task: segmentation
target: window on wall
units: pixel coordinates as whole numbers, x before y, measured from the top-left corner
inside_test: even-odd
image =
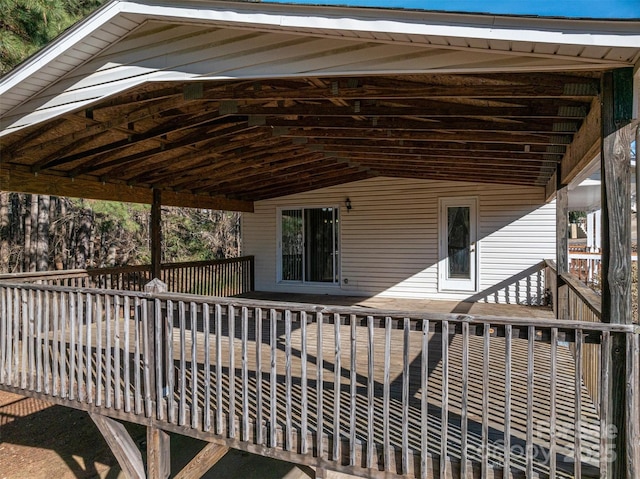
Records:
[[[307,208],[284,209],[280,211],[280,281],[291,281],[333,283],[339,283],[338,218],[338,209],[331,207]]]

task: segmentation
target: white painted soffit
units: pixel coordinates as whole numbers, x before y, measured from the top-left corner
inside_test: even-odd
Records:
[[[568,71],[609,68],[633,65],[640,57],[640,21],[601,21],[451,14],[401,10],[302,6],[238,2],[156,2],[116,0],[99,9],[0,80],[0,135],[79,109],[145,82],[334,75],[392,73],[538,71]],[[154,55],[151,51],[158,46],[150,32],[160,24],[182,30],[183,38],[209,35],[208,41],[192,42],[187,48],[165,38],[166,51]]]

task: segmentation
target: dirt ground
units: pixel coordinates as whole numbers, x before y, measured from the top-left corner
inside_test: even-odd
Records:
[[[91,419],[85,412],[51,404],[46,402],[0,391],[0,479],[86,479],[91,478],[120,479],[125,477],[104,440]],[[261,457],[239,451],[231,451],[203,477],[208,478],[243,479],[309,479],[310,471],[300,469],[289,463]],[[172,473],[177,473],[205,443],[183,436],[171,435]],[[126,425],[132,437],[140,446],[144,447],[145,431],[142,426]]]

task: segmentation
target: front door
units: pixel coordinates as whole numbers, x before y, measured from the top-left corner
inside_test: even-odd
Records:
[[[472,292],[477,291],[477,250],[476,246],[477,234],[476,230],[477,224],[477,198],[444,198],[440,201],[439,262],[439,291],[467,291]]]

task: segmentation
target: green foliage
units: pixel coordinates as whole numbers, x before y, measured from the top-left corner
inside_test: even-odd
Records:
[[[6,73],[17,64],[31,55],[61,33],[68,27],[99,6],[104,1],[100,0],[0,0],[0,63],[0,74]]]
[[[140,232],[142,227],[140,222],[141,216],[145,216],[149,213],[150,209],[148,205],[142,205],[138,204],[109,201],[89,200],[77,200],[82,202],[91,208],[95,215],[102,219],[100,227],[104,231],[109,231],[118,228],[133,234]]]
[[[586,218],[586,213],[583,211],[570,211],[569,214],[569,222],[571,223],[575,223],[579,222],[580,219]]]

